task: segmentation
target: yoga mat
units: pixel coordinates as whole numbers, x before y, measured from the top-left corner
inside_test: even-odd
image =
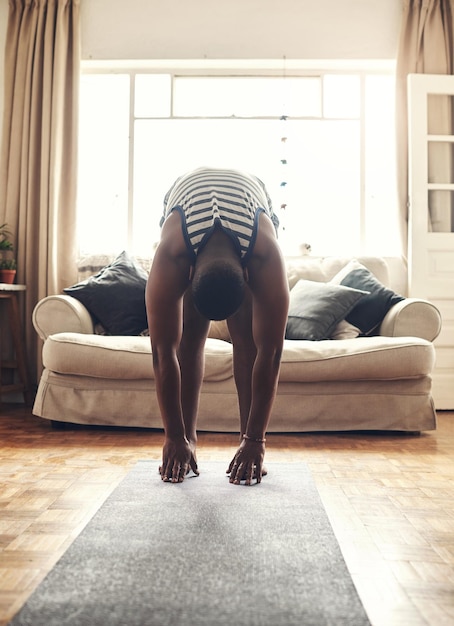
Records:
[[[182,484],[163,483],[158,474],[158,461],[140,461],[114,491],[10,623],[14,626],[149,626],[367,626],[369,622],[348,571],[312,478],[306,464],[267,464],[268,473],[259,485],[239,486],[230,484],[225,474],[226,465],[218,462],[200,463],[200,477],[187,477]]]

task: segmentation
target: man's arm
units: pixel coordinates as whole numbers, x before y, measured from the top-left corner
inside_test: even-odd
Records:
[[[246,482],[250,483],[254,471],[260,481],[263,458],[265,435],[276,394],[285,329],[287,321],[289,294],[285,267],[281,252],[275,237],[274,227],[268,217],[262,214],[253,257],[248,266],[249,284],[252,295],[252,330],[256,353],[251,379],[251,393],[249,414],[244,432],[246,437],[242,442],[229,468],[231,482],[237,483],[245,476]],[[242,336],[237,333],[239,342]]]
[[[157,397],[165,432],[165,440],[161,473],[162,479],[180,483],[190,466],[197,472],[197,467],[185,433],[181,403],[181,374],[177,355],[182,333],[182,309],[183,297],[189,283],[189,274],[190,264],[186,254],[181,234],[181,227],[178,223],[180,217],[176,214],[170,216],[163,228],[161,241],[156,251],[146,288],[146,304],[153,358]]]

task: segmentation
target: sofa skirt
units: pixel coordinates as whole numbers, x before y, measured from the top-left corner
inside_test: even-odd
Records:
[[[394,431],[417,432],[436,429],[436,415],[430,392],[431,380],[430,375],[406,379],[305,382],[280,382],[269,425],[268,432],[379,431]],[[129,427],[162,428],[153,379],[135,380],[107,379],[61,374],[45,369],[40,381],[33,409],[34,414],[46,419],[69,423]],[[232,378],[223,381],[204,382],[200,400],[198,431],[238,432],[239,425],[238,399]]]

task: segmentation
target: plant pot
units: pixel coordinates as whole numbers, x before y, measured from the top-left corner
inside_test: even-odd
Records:
[[[14,269],[0,269],[0,282],[3,283],[9,284],[13,284],[15,279],[16,274],[16,270]]]

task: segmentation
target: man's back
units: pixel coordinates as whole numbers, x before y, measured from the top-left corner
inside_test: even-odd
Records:
[[[184,233],[190,253],[195,257],[217,224],[232,238],[242,259],[246,261],[255,240],[259,212],[265,212],[277,225],[277,219],[273,213],[270,199],[263,184],[257,177],[242,171],[207,168],[199,168],[180,177],[166,195],[165,202],[164,220],[172,211],[177,210],[182,216]]]

